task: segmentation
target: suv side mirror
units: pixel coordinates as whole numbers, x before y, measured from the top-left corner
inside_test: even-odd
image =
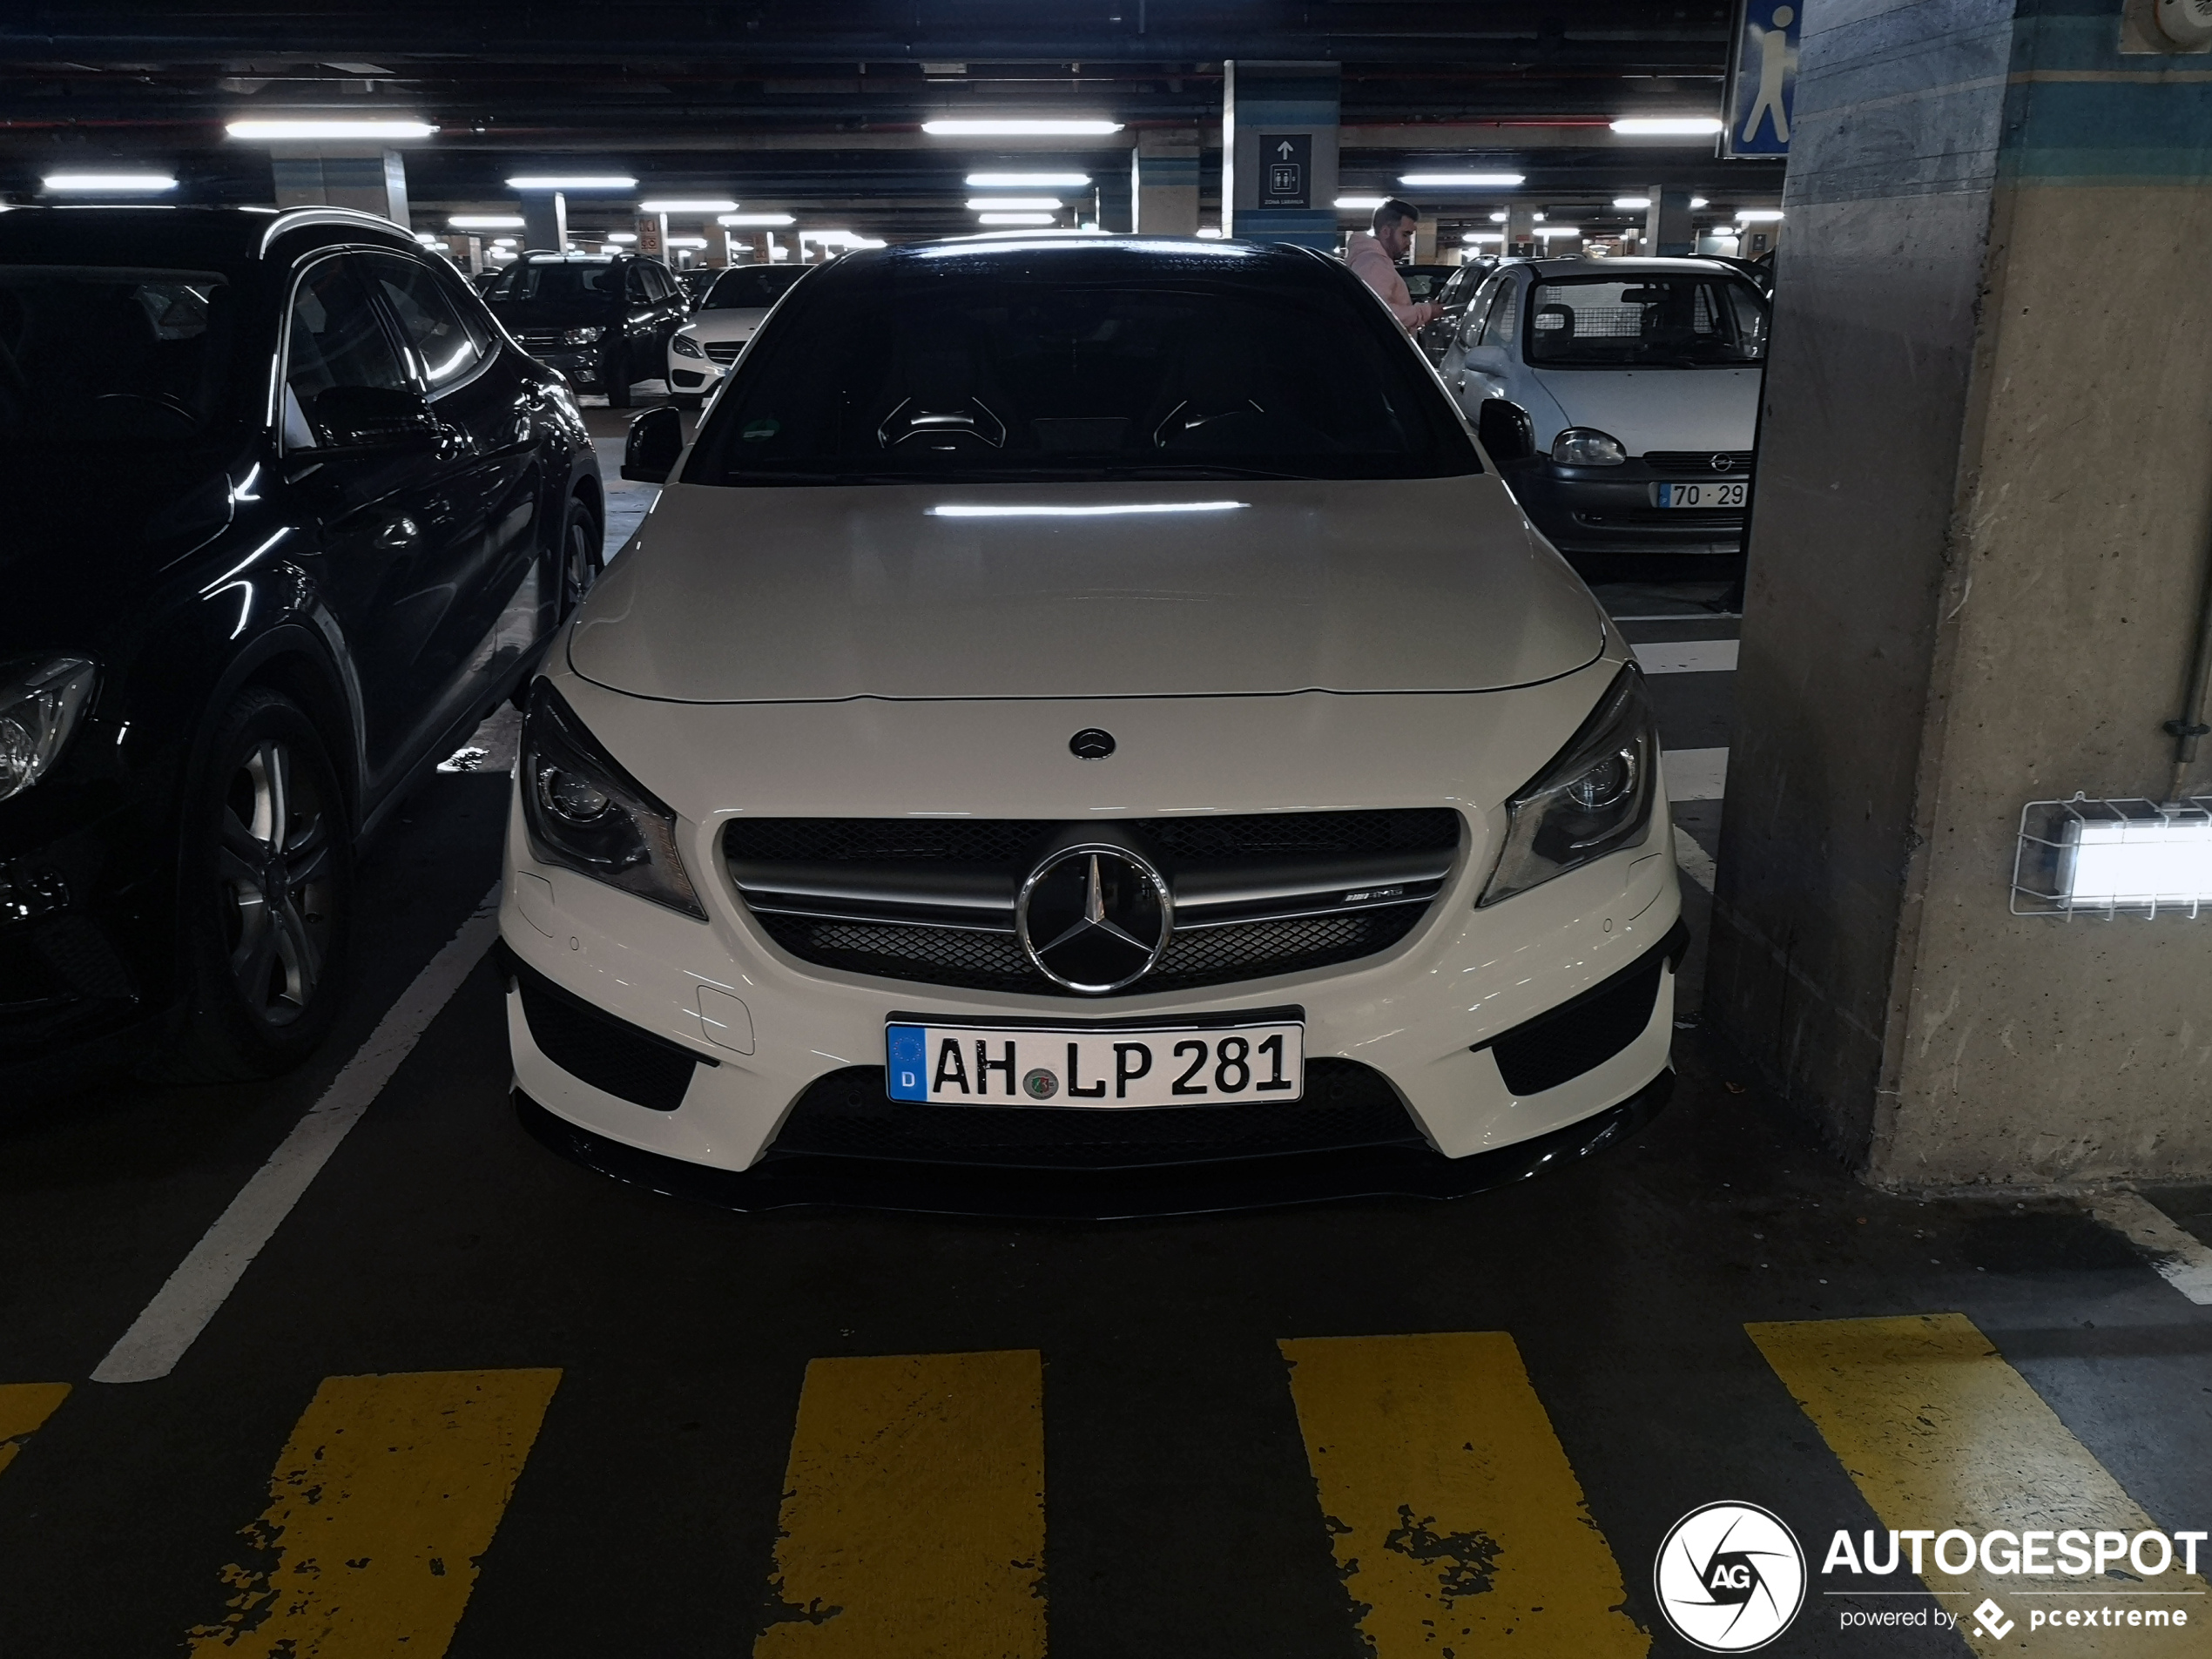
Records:
[[[620,475],[626,481],[663,484],[683,452],[684,440],[681,415],[674,408],[659,408],[646,411],[632,421],[628,430]]]
[[[1531,459],[1535,453],[1533,422],[1527,410],[1504,398],[1484,399],[1478,411],[1477,435],[1485,450],[1499,465]]]
[[[320,440],[315,451],[394,451],[431,447],[440,435],[441,426],[425,395],[411,389],[343,385],[332,387],[311,397],[304,412]]]

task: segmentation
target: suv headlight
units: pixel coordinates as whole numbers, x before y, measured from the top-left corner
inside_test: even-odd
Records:
[[[707,919],[673,840],[676,815],[609,756],[549,682],[540,678],[532,685],[521,751],[521,793],[526,830],[533,854],[541,862],[577,872],[704,921]]]
[[[1563,465],[1594,466],[1612,466],[1623,464],[1628,458],[1622,441],[1596,428],[1571,427],[1562,429],[1554,439],[1550,451],[1552,461]]]
[[[605,331],[602,326],[583,326],[567,329],[561,336],[562,343],[570,346],[582,346],[595,343],[602,337]]]
[[[694,358],[704,358],[705,354],[695,339],[685,334],[679,333],[671,337],[671,348],[676,354]]]
[[[1477,907],[1498,902],[1643,839],[1656,793],[1657,738],[1640,670],[1626,664],[1576,735],[1545,769],[1507,802],[1509,823],[1500,860]]]
[[[97,666],[88,658],[67,656],[18,659],[0,665],[0,801],[28,790],[47,771],[68,741],[91,698],[97,677]]]

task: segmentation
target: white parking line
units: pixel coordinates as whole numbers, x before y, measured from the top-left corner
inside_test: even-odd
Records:
[[[1676,825],[1672,827],[1678,868],[1710,894],[1714,889],[1716,870],[1715,860],[1683,826]]]
[[[1635,643],[1631,645],[1642,669],[1648,674],[1696,672],[1733,672],[1738,666],[1739,641],[1734,639]]]
[[[2124,1235],[2149,1258],[2150,1264],[2188,1299],[2200,1305],[2212,1305],[2212,1249],[2179,1226],[2141,1194],[2120,1189],[2088,1200],[2084,1206],[2090,1215]]]
[[[256,1257],[435,1018],[496,940],[500,887],[495,886],[457,933],[422,969],[316,1102],[196,1244],[91,1376],[97,1382],[118,1384],[156,1379],[169,1374],[228,1297]]]
[[[1729,750],[1724,747],[1669,750],[1664,752],[1664,768],[1669,800],[1677,803],[1723,798]]]

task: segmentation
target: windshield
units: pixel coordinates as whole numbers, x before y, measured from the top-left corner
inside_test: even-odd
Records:
[[[1433,476],[1480,471],[1480,463],[1443,394],[1379,312],[1319,273],[1249,277],[1114,257],[1064,255],[1025,265],[1001,260],[941,260],[822,271],[765,327],[718,406],[683,476],[687,482],[728,483],[1197,476],[1339,478]]]
[[[213,415],[228,379],[231,292],[224,278],[213,273],[103,266],[0,266],[0,435],[10,442],[54,445],[105,442],[172,442],[198,434]]]
[[[1747,282],[1716,274],[1663,273],[1552,280],[1535,283],[1529,302],[1529,324],[1524,350],[1529,364],[1547,368],[1696,367],[1756,365],[1764,356],[1767,320],[1766,303]]]
[[[781,268],[765,267],[738,267],[728,270],[718,279],[702,303],[701,308],[768,308],[805,273],[806,267]]]
[[[611,261],[546,258],[530,260],[508,266],[486,295],[492,301],[568,300],[617,295],[620,289],[619,275]]]

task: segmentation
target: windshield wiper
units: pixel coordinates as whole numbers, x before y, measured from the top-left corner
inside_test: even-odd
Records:
[[[1110,478],[1158,479],[1182,477],[1297,482],[1308,481],[1305,475],[1263,469],[1209,462],[1163,463],[1106,469]]]

